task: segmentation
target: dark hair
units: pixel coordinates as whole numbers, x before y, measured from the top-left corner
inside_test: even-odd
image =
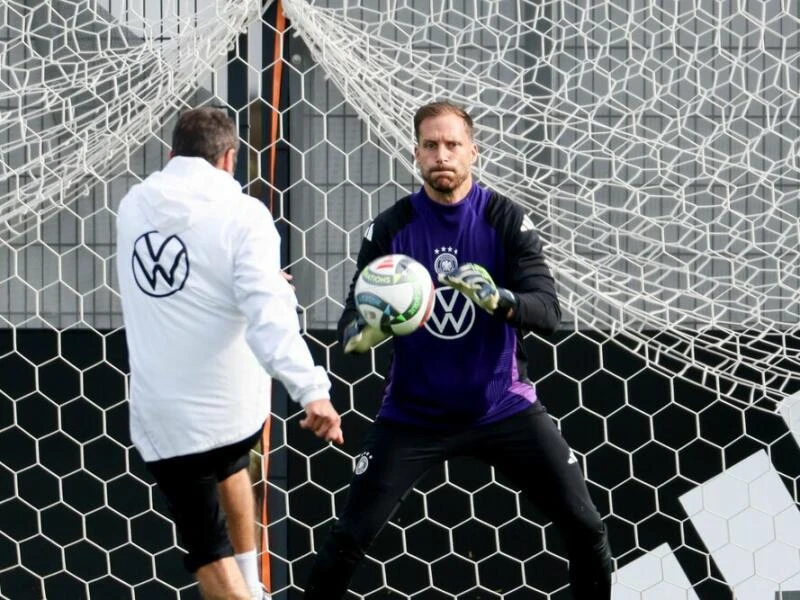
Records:
[[[425,119],[432,118],[447,114],[454,114],[462,119],[465,124],[468,136],[472,139],[473,129],[473,121],[470,115],[461,107],[453,103],[446,101],[437,101],[422,106],[415,113],[413,122],[414,126],[414,134],[415,140],[419,140],[419,129],[420,125]]]
[[[211,107],[199,107],[181,113],[173,131],[172,144],[172,156],[200,157],[213,164],[230,148],[238,151],[239,139],[236,124],[223,110]]]

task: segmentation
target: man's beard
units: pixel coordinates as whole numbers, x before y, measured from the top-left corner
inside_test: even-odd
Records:
[[[424,177],[425,182],[434,190],[441,193],[448,193],[452,192],[460,186],[465,181],[466,177],[451,170],[440,170],[432,169],[427,172]],[[447,173],[447,176],[443,178],[440,174]],[[443,183],[436,183],[441,180]],[[432,174],[436,171],[436,175]]]

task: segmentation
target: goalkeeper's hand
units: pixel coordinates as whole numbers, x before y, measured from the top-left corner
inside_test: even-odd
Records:
[[[490,274],[482,266],[472,263],[466,263],[455,270],[447,273],[440,273],[438,277],[440,282],[453,288],[460,292],[481,308],[492,315],[497,314],[502,317],[509,317],[509,310],[516,307],[517,301],[513,293],[508,290],[496,286]]]
[[[367,324],[360,315],[345,328],[343,335],[344,350],[345,354],[356,353],[365,353],[371,348],[391,336],[391,334],[380,330]]]

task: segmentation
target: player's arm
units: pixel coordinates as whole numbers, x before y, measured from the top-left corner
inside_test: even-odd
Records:
[[[440,275],[440,282],[455,288],[472,300],[476,305],[493,315],[508,322],[517,328],[547,334],[554,332],[560,323],[561,313],[553,278],[545,260],[542,241],[521,208],[504,198],[496,197],[487,212],[487,220],[497,230],[506,253],[504,287],[496,285],[491,275],[480,265],[470,263],[462,265],[454,272]]]
[[[236,301],[246,318],[246,338],[250,347],[268,374],[282,381],[292,399],[298,402],[306,410],[306,417],[300,424],[322,439],[342,443],[341,419],[330,401],[329,392],[331,385],[324,367],[315,365],[309,349],[301,335],[297,311],[297,300],[291,285],[280,273],[279,256],[280,240],[269,212],[262,204],[254,202],[243,211],[242,224],[232,241],[234,245],[233,290]]]
[[[388,338],[389,334],[366,324],[356,308],[354,296],[355,285],[359,274],[374,259],[391,253],[388,243],[388,234],[382,221],[374,221],[369,227],[363,239],[357,258],[355,272],[350,285],[343,312],[338,322],[337,329],[339,340],[347,354],[354,353],[358,354],[366,352],[375,345]]]
[[[518,328],[544,334],[551,334],[558,328],[561,318],[561,311],[555,287],[555,282],[546,261],[540,236],[534,229],[517,231],[512,242],[508,246],[511,250],[507,258],[506,273],[508,287],[515,299],[514,307],[506,317],[509,323]]]
[[[517,328],[543,334],[551,334],[558,328],[561,318],[561,310],[556,291],[555,282],[545,257],[542,240],[522,208],[505,198],[499,197],[495,205],[495,212],[489,216],[494,218],[506,249],[505,285],[515,298],[515,307],[505,317],[508,322]]]

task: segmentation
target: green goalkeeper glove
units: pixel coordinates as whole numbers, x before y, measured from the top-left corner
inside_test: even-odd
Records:
[[[356,353],[360,354],[366,352],[371,348],[389,337],[390,333],[384,332],[367,324],[360,315],[345,328],[343,334],[344,354]]]
[[[506,317],[511,308],[516,308],[517,304],[516,298],[512,292],[503,288],[498,288],[493,281],[492,277],[484,267],[473,263],[467,263],[448,273],[440,273],[438,277],[440,282],[453,288],[460,292],[485,311],[491,314]]]

